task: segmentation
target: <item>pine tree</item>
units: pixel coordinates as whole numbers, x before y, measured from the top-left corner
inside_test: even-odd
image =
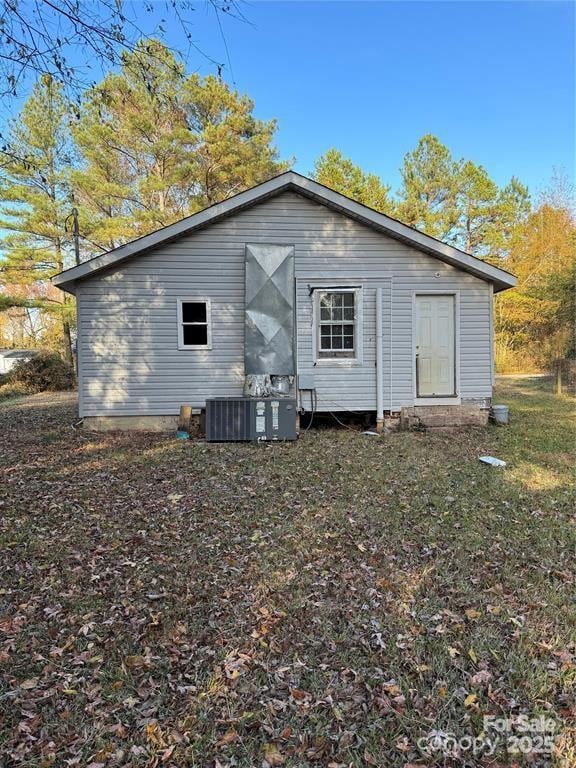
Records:
[[[272,145],[275,123],[258,121],[252,114],[253,103],[213,77],[186,76],[184,69],[165,46],[154,40],[141,42],[134,53],[124,55],[121,71],[109,75],[84,97],[74,135],[83,163],[73,175],[75,192],[81,210],[83,234],[100,249],[112,248],[129,239],[157,229],[201,208],[239,192],[284,170]]]
[[[514,236],[520,226],[524,223],[531,212],[532,207],[528,188],[513,176],[509,183],[499,190],[495,206],[495,215],[491,225],[485,233],[486,259],[507,269],[506,263],[510,253]]]
[[[405,155],[401,172],[403,184],[400,192],[399,217],[405,223],[439,239],[446,240],[454,236],[454,231],[458,220],[457,197],[458,165],[453,159],[449,150],[434,135],[428,134],[420,139],[415,150]]]
[[[380,178],[374,174],[367,173],[336,149],[332,148],[317,160],[312,175],[316,181],[346,196],[374,209],[389,215],[394,215],[395,206],[393,201],[390,197],[390,187],[383,184]]]
[[[182,111],[178,106],[177,91],[184,76],[183,68],[165,47],[154,41],[140,42],[134,54],[123,54],[121,72],[108,74],[99,85],[87,92],[81,106],[79,120],[72,132],[83,162],[73,175],[74,192],[82,215],[81,230],[99,249],[110,249],[129,239],[166,225],[184,214],[186,201],[178,196],[178,183],[186,173],[184,144],[186,140]]]
[[[69,140],[69,110],[60,85],[46,74],[35,85],[18,118],[12,121],[9,128],[9,143],[11,155],[4,155],[0,165],[0,230],[3,234],[0,243],[4,258],[0,264],[0,275],[5,294],[3,305],[34,307],[57,318],[60,329],[60,344],[66,358],[72,362],[71,326],[74,315],[74,304],[71,298],[50,284],[50,277],[64,269],[68,253],[64,222],[69,211],[70,199],[69,177],[71,158],[71,148]]]
[[[195,192],[189,203],[189,212],[203,208],[262,182],[286,170],[290,164],[279,161],[278,154],[273,144],[277,121],[260,121],[253,116],[254,103],[249,98],[229,89],[227,85],[212,75],[203,79],[193,74],[183,84],[182,99],[188,134],[187,156],[188,160],[186,184]]]
[[[498,187],[490,178],[484,168],[469,161],[461,161],[456,174],[456,196],[455,201],[458,217],[452,236],[453,242],[462,249],[476,256],[484,256],[487,245],[487,238],[498,217],[497,203],[498,199]]]

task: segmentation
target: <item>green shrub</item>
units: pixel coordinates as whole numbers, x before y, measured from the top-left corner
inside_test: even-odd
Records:
[[[19,362],[1,378],[0,383],[2,387],[10,385],[21,388],[22,393],[36,393],[46,391],[53,391],[70,390],[74,388],[76,381],[73,367],[61,358],[58,354],[49,352],[41,352],[30,360]]]

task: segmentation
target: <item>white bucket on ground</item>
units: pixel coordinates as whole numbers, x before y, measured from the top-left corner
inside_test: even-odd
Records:
[[[507,405],[492,405],[491,411],[492,417],[495,423],[503,425],[508,424],[509,418],[509,409]]]

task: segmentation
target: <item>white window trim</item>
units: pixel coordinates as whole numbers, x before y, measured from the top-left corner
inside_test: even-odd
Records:
[[[430,290],[422,289],[413,292],[412,297],[412,365],[414,405],[461,405],[460,361],[460,290]],[[454,314],[455,344],[454,355],[456,395],[451,396],[425,397],[418,397],[417,393],[416,362],[416,348],[417,330],[416,326],[417,308],[417,297],[427,295],[454,296]]]
[[[339,285],[333,286],[328,285],[313,285],[314,291],[312,295],[313,304],[312,319],[312,348],[314,364],[318,366],[342,366],[347,367],[361,365],[363,361],[363,287],[357,285],[353,286]],[[319,323],[320,315],[319,306],[320,296],[324,293],[345,293],[343,292],[355,293],[355,335],[356,343],[353,357],[329,357],[319,356]]]
[[[211,307],[211,300],[203,296],[190,296],[188,297],[181,297],[177,299],[177,313],[178,335],[178,350],[212,350],[212,330]],[[207,343],[202,345],[188,345],[184,344],[183,333],[183,326],[182,305],[189,302],[197,303],[202,302],[206,304],[206,316],[207,338]]]

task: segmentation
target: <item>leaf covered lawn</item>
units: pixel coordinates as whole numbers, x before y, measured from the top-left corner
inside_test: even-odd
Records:
[[[0,489],[2,581],[0,587],[0,764],[44,768],[51,766],[289,766],[576,765],[574,730],[576,680],[574,402],[546,393],[541,383],[527,380],[505,384],[498,395],[512,407],[512,425],[443,433],[403,433],[375,439],[350,430],[312,429],[296,443],[273,445],[182,443],[170,436],[132,433],[98,434],[72,430],[76,407],[67,397],[38,396],[0,406]],[[478,737],[486,714],[508,717],[544,714],[558,722],[555,756],[456,754],[441,757],[425,753],[421,739],[434,731]],[[488,452],[509,462],[506,471],[480,465],[478,456]]]

